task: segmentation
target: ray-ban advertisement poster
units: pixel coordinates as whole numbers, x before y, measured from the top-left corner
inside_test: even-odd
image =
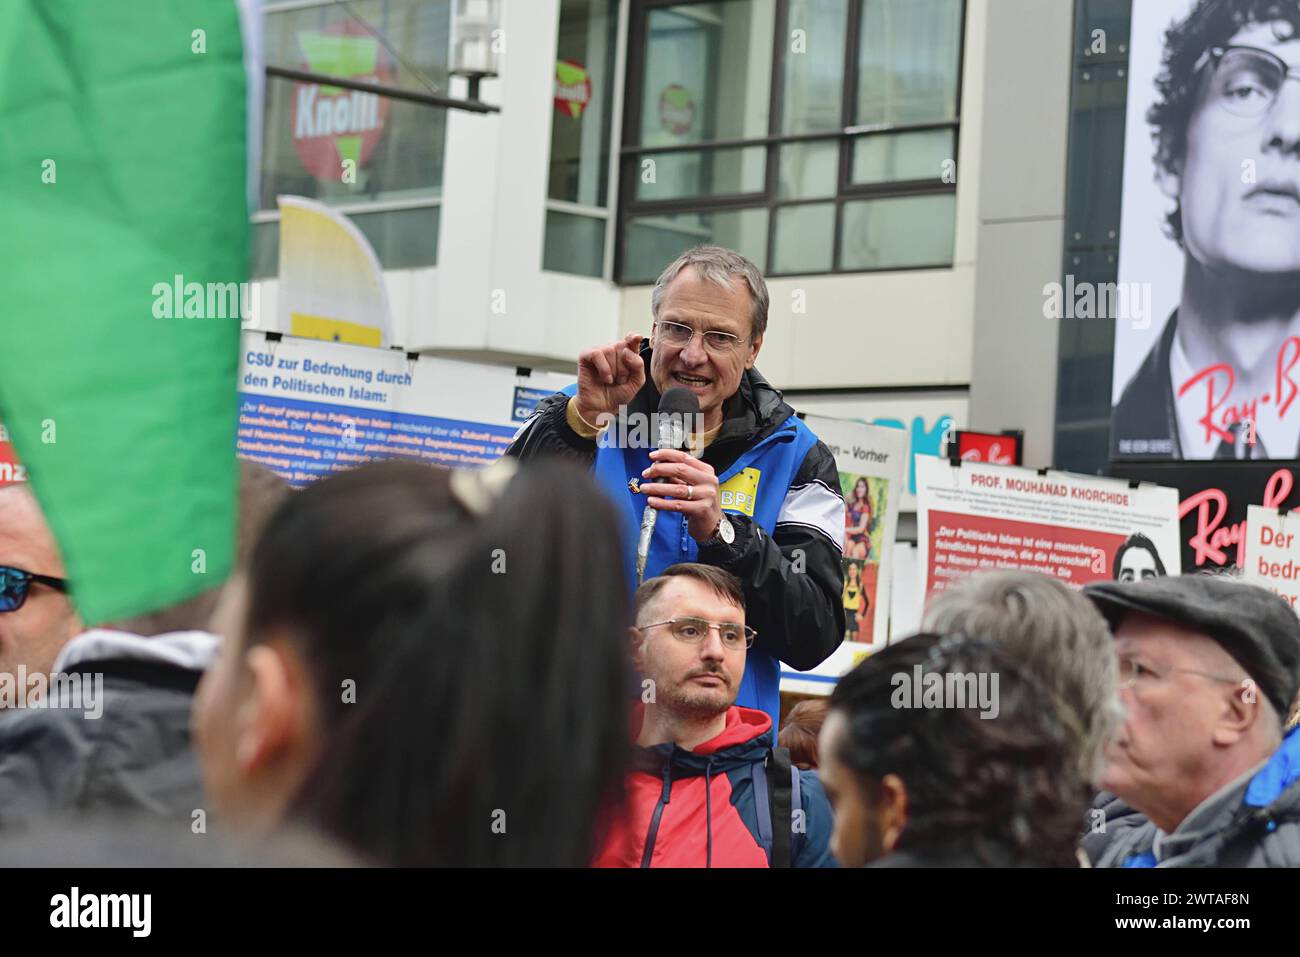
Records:
[[[1300,0],[1261,3],[1244,0],[1136,0],[1132,9],[1119,263],[1115,304],[1143,307],[1116,310],[1111,455],[1114,460],[1296,459],[1300,454]]]

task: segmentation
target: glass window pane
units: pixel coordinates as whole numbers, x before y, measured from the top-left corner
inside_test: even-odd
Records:
[[[642,157],[636,165],[636,201],[650,201],[708,195],[730,195],[761,192],[765,183],[766,147],[747,147],[658,154]]]
[[[857,124],[906,124],[950,119],[956,117],[957,77],[961,35],[963,0],[858,0],[863,4],[858,59]]]
[[[827,141],[786,144],[780,147],[780,163],[777,196],[783,199],[814,198],[834,196],[837,190],[839,155],[839,141]]]
[[[655,146],[726,139],[754,138],[767,136],[771,79],[772,42],[775,19],[775,0],[720,0],[654,9],[648,12],[640,128],[640,145]]]
[[[401,210],[353,214],[349,217],[371,243],[382,266],[386,269],[399,269],[436,265],[439,233],[440,207],[434,206]]]
[[[279,221],[252,224],[250,276],[253,279],[273,278],[278,275],[278,255]]]
[[[627,227],[623,278],[626,283],[653,282],[668,264],[682,252],[695,245],[712,243],[731,248],[753,261],[760,269],[764,268],[768,220],[768,210],[764,208],[642,217],[628,222]]]
[[[951,264],[954,236],[955,193],[924,196],[893,197],[846,203],[843,208],[840,267],[844,270],[863,270]]]
[[[383,269],[399,269],[436,265],[440,218],[440,206],[429,206],[410,209],[348,214],[349,218],[371,244]],[[252,236],[252,257],[251,272],[253,279],[278,276],[279,234],[279,221],[254,224]]]
[[[831,271],[832,265],[835,209],[832,203],[793,206],[776,209],[776,230],[771,273],[792,274]]]
[[[607,201],[607,188],[617,17],[617,0],[561,0],[551,137],[548,197],[554,199],[603,208]]]
[[[260,207],[273,210],[277,194],[295,194],[330,201],[385,200],[440,195],[447,111],[334,88],[270,78],[266,84]],[[446,89],[450,0],[357,0],[353,2],[267,12],[264,38],[267,63],[418,89]],[[401,63],[352,15],[353,11],[389,39],[409,67]]]
[[[953,149],[953,132],[950,128],[891,135],[870,135],[856,139],[854,143],[852,182],[856,184],[869,184],[900,181],[939,179],[943,173],[945,160],[955,160]]]
[[[783,76],[782,131],[787,134],[837,130],[842,127],[842,111],[847,0],[790,0]]]
[[[551,210],[546,213],[544,266],[545,270],[597,277],[602,276],[606,227],[606,219]]]

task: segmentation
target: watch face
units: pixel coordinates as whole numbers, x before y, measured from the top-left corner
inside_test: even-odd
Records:
[[[734,528],[724,514],[720,522],[719,529],[719,536],[726,544],[733,544],[735,537]]]

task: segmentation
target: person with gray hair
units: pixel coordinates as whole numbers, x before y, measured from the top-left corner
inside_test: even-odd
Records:
[[[972,574],[933,596],[925,608],[922,630],[947,634],[959,633],[993,642],[1030,670],[1056,699],[1062,721],[1072,733],[1076,763],[1082,779],[1097,784],[1105,767],[1105,751],[1122,718],[1117,689],[1117,668],[1113,645],[1105,620],[1081,593],[1046,575],[1024,571],[991,571]]]
[[[648,341],[638,332],[579,354],[576,385],[543,400],[506,453],[522,460],[555,454],[588,464],[618,509],[628,551],[629,593],[637,586],[632,555],[646,505],[658,511],[643,575],[648,580],[677,563],[696,562],[718,567],[739,577],[744,587],[748,623],[759,635],[748,657],[736,705],[764,711],[778,722],[780,661],[804,671],[824,661],[841,642],[845,629],[842,562],[845,510],[834,456],[754,367],[767,329],[769,296],[761,271],[739,253],[716,246],[700,246],[681,254],[660,276],[651,295],[652,331]],[[700,414],[687,430],[690,450],[656,448],[653,415],[668,390],[687,390],[698,399]]]
[[[1103,785],[1139,813],[1126,816],[1123,827],[1107,825],[1089,849],[1100,867],[1300,867],[1300,734],[1283,726],[1300,687],[1300,623],[1289,603],[1266,589],[1219,575],[1187,575],[1128,583],[1095,583],[1083,589],[1113,628],[1126,720],[1110,748]]]

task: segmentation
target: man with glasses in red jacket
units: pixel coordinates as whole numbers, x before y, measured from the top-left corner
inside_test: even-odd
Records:
[[[764,711],[736,706],[735,702],[755,633],[745,622],[744,588],[734,575],[710,565],[681,562],[641,585],[636,595],[636,625],[631,630],[634,660],[643,679],[641,705],[632,723],[636,746],[626,789],[626,814],[614,823],[594,863],[600,867],[836,867],[828,848],[831,825],[831,809],[815,773],[792,768],[786,750],[776,749],[772,720]]]

